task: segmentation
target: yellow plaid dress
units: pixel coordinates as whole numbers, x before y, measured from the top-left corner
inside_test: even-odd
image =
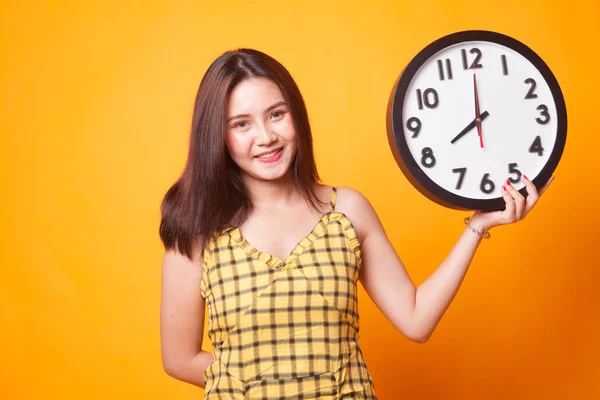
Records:
[[[208,308],[209,337],[213,345],[215,357],[207,369],[204,378],[206,382],[205,399],[376,399],[372,378],[358,343],[359,323],[357,296],[357,283],[361,261],[360,246],[355,228],[343,213],[335,212],[336,188],[332,192],[330,211],[323,216],[309,234],[300,241],[285,261],[255,249],[242,237],[239,228],[228,228],[212,236],[203,255],[203,277],[200,289]]]

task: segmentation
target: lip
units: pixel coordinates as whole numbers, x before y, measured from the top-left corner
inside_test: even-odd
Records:
[[[283,147],[279,147],[281,148],[278,148],[263,152],[255,156],[255,157],[258,161],[263,162],[270,163],[278,161],[281,157],[283,153]],[[266,154],[272,153],[273,151],[277,151],[277,153],[272,156],[268,158],[262,158],[259,156]]]
[[[283,149],[283,147],[278,147],[280,148],[274,148],[269,150],[256,155],[255,157],[259,157],[266,154],[272,153],[273,151],[277,151]]]

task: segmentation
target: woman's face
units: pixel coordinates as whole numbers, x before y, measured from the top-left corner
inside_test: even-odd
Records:
[[[228,104],[226,130],[226,144],[231,157],[235,163],[239,166],[246,178],[251,177],[262,180],[272,180],[282,178],[289,170],[297,150],[295,129],[289,108],[278,86],[272,81],[265,78],[250,78],[242,81],[232,89]]]

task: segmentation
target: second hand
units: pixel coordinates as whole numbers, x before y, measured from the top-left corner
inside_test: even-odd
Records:
[[[481,122],[481,118],[479,109],[478,92],[477,88],[476,75],[474,71],[473,76],[474,85],[475,103],[475,108],[477,124],[478,133],[480,140],[480,148],[484,148],[482,133]]]

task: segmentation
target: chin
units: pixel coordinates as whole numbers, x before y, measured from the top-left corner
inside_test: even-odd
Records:
[[[281,168],[274,168],[270,171],[266,171],[263,169],[255,168],[250,171],[245,171],[245,173],[256,179],[267,181],[274,181],[282,179],[289,175],[291,176],[291,163],[287,163],[285,167],[281,166]]]
[[[254,177],[261,180],[268,181],[274,181],[279,180],[284,178],[288,175],[289,171],[290,173],[289,168],[287,170],[280,172],[274,173],[276,172],[270,173],[259,173],[253,174]]]

